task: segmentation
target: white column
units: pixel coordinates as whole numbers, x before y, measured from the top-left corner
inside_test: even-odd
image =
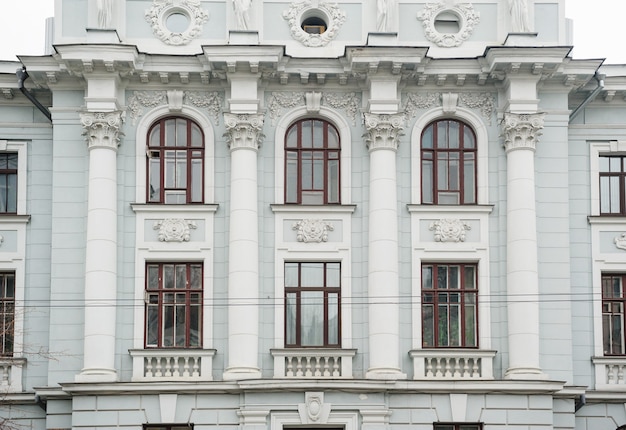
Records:
[[[109,382],[118,380],[114,364],[115,348],[117,262],[117,173],[116,158],[123,115],[119,112],[99,113],[81,113],[81,120],[89,146],[89,175],[85,267],[84,365],[80,374],[75,377],[78,382]]]
[[[546,377],[539,366],[539,303],[537,237],[535,199],[534,159],[535,147],[543,125],[543,114],[518,114],[506,113],[503,123],[504,143],[507,156],[507,300],[508,320],[509,364],[505,377],[512,379],[540,379]]]
[[[228,363],[223,376],[225,380],[230,380],[260,378],[261,374],[258,364],[259,308],[258,298],[259,294],[259,278],[258,268],[259,262],[257,178],[257,156],[263,124],[263,114],[233,114],[225,113],[224,117],[231,154],[230,217],[229,238],[228,323]]]
[[[396,161],[396,153],[404,119],[403,114],[381,115],[365,113],[365,126],[368,133],[367,141],[370,154],[369,211],[369,258],[368,281],[369,309],[369,368],[365,378],[378,379],[399,379],[407,377],[400,371],[399,348],[399,314],[398,231]]]

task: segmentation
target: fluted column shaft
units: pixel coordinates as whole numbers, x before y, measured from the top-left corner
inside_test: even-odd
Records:
[[[259,324],[259,257],[257,179],[257,152],[260,144],[263,116],[258,114],[224,114],[231,154],[230,214],[229,241],[228,316],[228,361],[224,376],[225,380],[260,378],[261,374],[258,362]]]
[[[393,115],[378,115],[365,113],[365,124],[368,135],[367,141],[370,154],[369,211],[369,258],[368,281],[369,315],[369,369],[365,377],[375,379],[397,379],[405,377],[400,371],[399,354],[399,324],[398,225],[397,199],[396,158],[399,137],[402,130],[403,116],[399,114]]]
[[[539,306],[537,234],[535,200],[535,179],[534,156],[536,143],[543,127],[543,114],[513,114],[507,113],[503,123],[507,161],[507,299],[508,319],[509,361],[506,377],[513,379],[535,379],[544,377],[539,364]]]
[[[123,115],[118,112],[81,114],[81,120],[89,146],[89,171],[85,271],[84,365],[82,371],[76,378],[79,382],[107,382],[116,380],[117,376],[114,364],[116,315],[117,277],[117,175],[116,157]]]

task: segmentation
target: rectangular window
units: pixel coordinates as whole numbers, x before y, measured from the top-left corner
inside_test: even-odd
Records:
[[[202,346],[201,340],[203,291],[203,268],[201,263],[150,263],[146,265],[145,346],[155,348],[198,348]]]
[[[340,262],[287,262],[285,266],[285,347],[340,347]]]
[[[477,299],[478,295],[477,274],[477,266],[473,264],[422,264],[422,342],[424,348],[446,348],[474,348],[478,347],[477,325],[478,317]]]
[[[146,430],[193,430],[193,424],[173,425],[168,425],[148,424],[144,424],[143,429]]]
[[[0,213],[13,214],[17,213],[17,186],[18,164],[18,153],[0,153]]]
[[[15,273],[0,273],[0,355],[5,357],[13,355],[15,328],[14,329],[15,315]]]
[[[624,340],[625,336],[625,330],[624,307],[626,300],[624,292],[624,282],[626,278],[626,274],[616,274],[606,275],[602,275],[602,309],[603,331],[603,346],[605,355],[626,355],[625,344]]]
[[[433,426],[433,430],[482,430],[483,428],[482,424],[475,424],[477,423],[469,424],[460,424],[446,423],[448,424],[440,423],[434,423]]]
[[[626,170],[625,166],[626,156],[599,156],[599,163],[600,201],[600,215],[613,215],[626,216],[626,204],[624,199],[626,174]]]

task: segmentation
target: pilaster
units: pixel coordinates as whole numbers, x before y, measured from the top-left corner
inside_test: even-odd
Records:
[[[543,125],[543,114],[522,114],[506,113],[502,124],[505,150],[507,155],[507,299],[508,321],[509,362],[505,377],[511,379],[543,379],[547,376],[541,370],[539,360],[539,294],[537,236],[535,200],[534,153]]]
[[[117,175],[116,158],[124,116],[124,112],[114,112],[87,112],[81,114],[81,121],[89,148],[89,171],[85,271],[85,293],[84,364],[81,373],[75,377],[77,382],[110,382],[118,380],[114,363],[115,353],[115,340],[117,285]]]
[[[403,379],[407,376],[401,372],[399,357],[399,307],[397,299],[399,295],[398,254],[398,224],[397,201],[396,156],[398,140],[402,133],[404,117],[402,114],[380,115],[365,113],[364,118],[367,135],[366,140],[370,154],[369,243],[368,291],[369,301],[369,349],[370,353],[369,368],[365,377],[373,379]]]
[[[258,301],[259,291],[259,250],[257,196],[257,151],[262,140],[263,114],[239,114],[225,113],[224,117],[227,131],[227,140],[231,153],[231,164],[229,248],[228,339],[228,362],[223,376],[225,380],[251,379],[261,377],[261,372],[258,364],[259,322],[259,305]]]

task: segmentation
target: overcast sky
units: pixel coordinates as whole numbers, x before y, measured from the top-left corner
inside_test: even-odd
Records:
[[[566,0],[566,16],[574,20],[574,58],[607,58],[605,64],[626,64],[626,50],[624,46],[626,38],[626,0]],[[45,37],[45,19],[53,15],[53,0],[0,0],[0,60],[16,60],[15,55],[42,55],[44,51]]]

